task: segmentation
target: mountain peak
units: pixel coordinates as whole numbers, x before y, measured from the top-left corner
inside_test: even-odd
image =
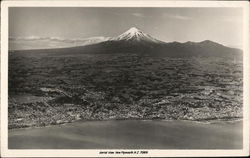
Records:
[[[147,42],[160,43],[162,42],[153,38],[149,35],[143,32],[137,28],[136,27],[132,27],[129,29],[128,30],[117,37],[113,38],[113,40],[120,41],[125,41],[142,42]]]
[[[135,40],[139,41],[141,39],[139,38],[147,35],[145,34],[137,28],[135,27],[131,27],[131,28],[127,30],[127,31],[120,35],[118,37],[119,40]]]
[[[210,40],[205,40],[198,43],[200,43],[200,44],[214,46],[223,46],[223,45]]]
[[[131,27],[130,29],[126,31],[126,32],[134,34],[142,32],[142,30],[141,32],[138,28],[134,27]]]

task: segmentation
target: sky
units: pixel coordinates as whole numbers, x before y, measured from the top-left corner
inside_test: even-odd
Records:
[[[50,47],[56,47],[76,45],[86,44],[87,39],[91,37],[113,37],[121,34],[132,27],[136,27],[155,38],[167,42],[177,41],[182,42],[190,41],[199,42],[205,40],[210,40],[232,47],[236,47],[240,48],[242,44],[243,33],[242,26],[243,28],[242,11],[240,8],[106,8],[62,7],[15,7],[9,9],[9,25],[10,49],[22,49]]]

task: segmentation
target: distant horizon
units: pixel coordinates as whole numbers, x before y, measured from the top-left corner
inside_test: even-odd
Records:
[[[85,45],[86,40],[93,37],[97,40],[97,38],[116,37],[132,27],[136,27],[153,37],[164,42],[177,42],[184,43],[189,41],[196,42],[200,42],[205,40],[209,40],[230,47],[242,49],[242,40],[243,42],[242,27],[243,23],[242,18],[242,11],[238,8],[83,8],[79,7],[71,8],[62,8],[58,7],[46,8],[21,7],[17,8],[9,8],[9,35],[10,39],[9,49],[11,50],[45,48],[55,48]]]
[[[105,39],[114,38],[112,37],[96,36],[84,38],[68,38],[68,39],[60,37],[45,37],[31,36],[29,37],[9,37],[10,44],[12,44],[12,48],[11,46],[9,49],[12,50],[26,50],[33,49],[54,48],[64,48],[78,46],[82,46],[89,45],[88,41],[90,40],[97,39]],[[15,49],[16,45],[12,43],[10,42],[16,41],[20,41],[32,42],[36,41],[39,42],[47,40],[47,42],[58,42],[58,45],[50,47],[47,45],[46,47],[46,43],[42,46],[36,48],[36,47],[34,48],[34,45],[33,45],[29,47],[23,48],[19,46],[19,47]],[[197,41],[190,41],[192,40],[186,41],[160,41],[168,43],[175,42],[182,43],[193,42],[197,43],[207,41],[217,42],[216,43],[224,45],[224,46],[238,49],[242,49],[242,46],[240,45],[235,46],[231,45],[225,45],[222,43],[208,39],[203,39],[205,40]],[[66,44],[64,43],[68,43],[68,45],[59,45],[62,44]],[[144,30],[139,29],[142,31]],[[13,47],[13,44],[15,46]],[[119,36],[118,34],[117,36]],[[115,35],[114,37],[116,37]],[[100,42],[102,42],[101,40]],[[98,41],[97,43],[99,43]],[[72,44],[73,43],[75,44]]]

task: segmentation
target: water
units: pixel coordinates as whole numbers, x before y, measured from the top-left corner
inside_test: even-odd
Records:
[[[111,121],[84,121],[61,125],[52,126],[40,128],[33,128],[10,130],[9,133],[9,148],[12,149],[129,149],[133,148],[140,149],[238,149],[242,148],[242,121],[230,122],[201,123],[186,121],[159,121],[161,120],[153,121],[131,120],[113,120]]]

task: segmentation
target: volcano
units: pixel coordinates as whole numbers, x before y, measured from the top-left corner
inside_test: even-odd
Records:
[[[183,43],[177,42],[173,42],[167,43],[154,38],[135,27],[133,27],[116,37],[106,38],[98,43],[91,44],[84,46],[80,46],[68,48],[51,49],[37,50],[26,50],[21,52],[51,53],[55,53],[63,55],[64,54],[77,54],[81,53],[86,54],[113,54],[122,53],[124,54],[129,53],[141,55],[157,56],[170,57],[208,57],[212,56],[217,57],[225,57],[238,58],[238,57],[242,58],[242,50],[234,48],[227,47],[223,45],[209,40],[205,40],[201,42],[187,42]]]
[[[122,34],[117,37],[112,38],[111,40],[116,41],[120,41],[136,43],[141,43],[139,42],[146,43],[164,43],[160,41],[143,32],[137,28],[135,27],[133,27],[131,28]]]

